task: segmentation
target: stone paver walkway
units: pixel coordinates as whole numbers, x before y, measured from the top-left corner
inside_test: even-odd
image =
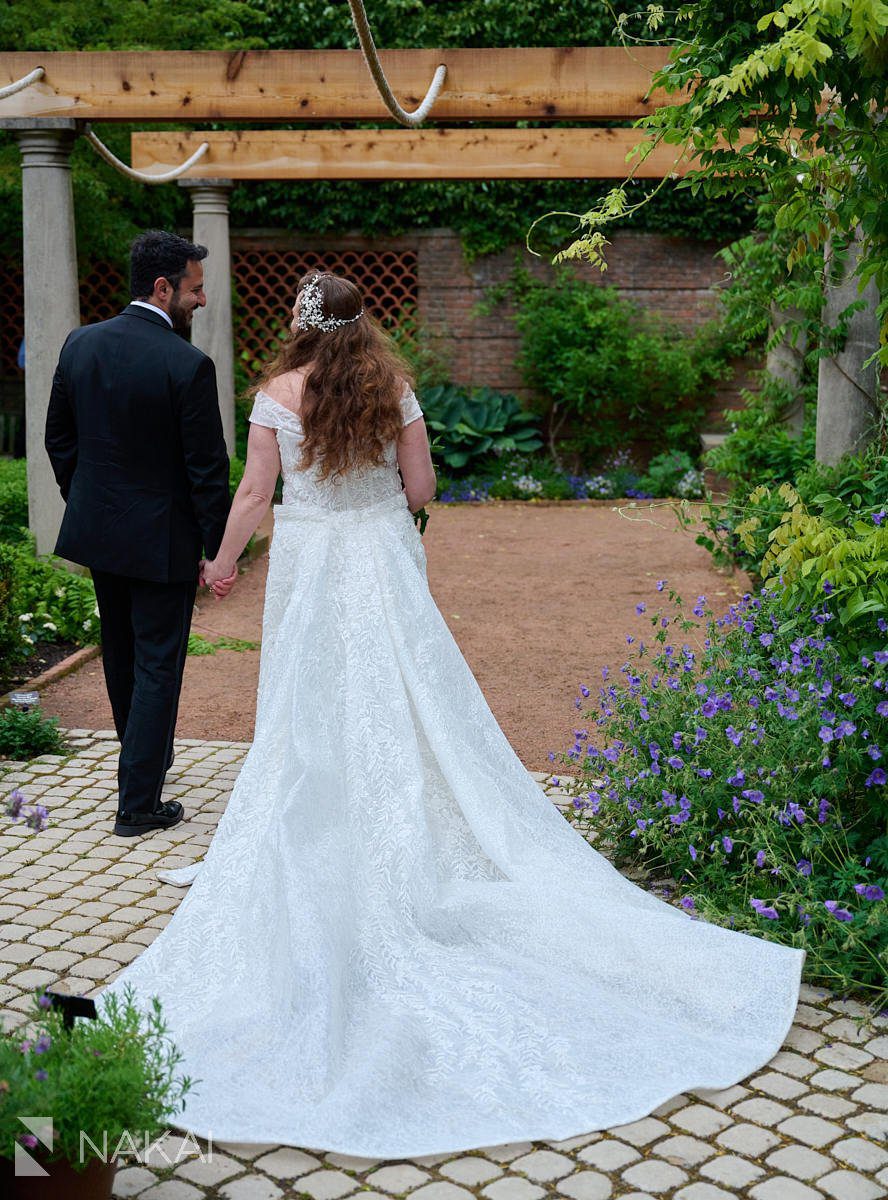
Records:
[[[575,1200],[723,1200],[744,1196],[757,1200],[877,1200],[888,1192],[888,1017],[867,1021],[864,1007],[804,985],[794,1025],[782,1049],[761,1072],[726,1090],[679,1094],[641,1121],[557,1143],[522,1143],[396,1162],[353,1158],[320,1150],[216,1143],[203,1162],[194,1152],[195,1141],[170,1133],[142,1162],[129,1161],[118,1172],[114,1195],[145,1200],[291,1200],[377,1200],[405,1196],[412,1200],[538,1200],[545,1196]],[[154,868],[187,865],[204,854],[248,747],[240,742],[179,741],[165,795],[184,798],[190,820],[177,827],[136,839],[118,839],[111,832],[116,800],[116,743],[112,733],[75,730],[69,733],[70,755],[11,765],[2,780],[5,795],[16,786],[50,808],[51,826],[40,835],[7,823],[0,828],[0,997],[4,1027],[18,1027],[31,1009],[33,988],[46,985],[84,996],[100,988],[154,939],[185,893],[154,878]],[[549,786],[553,801],[563,807],[564,794]]]

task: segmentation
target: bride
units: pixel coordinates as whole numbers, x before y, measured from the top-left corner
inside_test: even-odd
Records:
[[[132,984],[140,1007],[157,995],[194,1085],[176,1127],[221,1141],[279,1143],[378,1158],[412,1157],[523,1140],[557,1140],[639,1119],[682,1090],[729,1087],[761,1067],[778,1051],[794,1017],[804,953],[694,919],[629,882],[565,820],[529,776],[504,737],[428,591],[423,546],[410,514],[433,496],[435,483],[422,414],[391,345],[364,313],[359,291],[346,279],[316,272],[300,281],[290,338],[254,394],[247,464],[219,554],[204,575],[220,596],[282,473],[284,502],[276,508],[265,602],[255,738],[202,865],[168,874],[191,888],[157,939],[103,991],[103,998]]]

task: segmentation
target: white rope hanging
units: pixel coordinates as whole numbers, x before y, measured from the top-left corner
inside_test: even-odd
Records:
[[[37,67],[20,79],[4,87],[0,87],[0,100],[13,96],[41,79],[45,73],[44,68]]]
[[[208,152],[210,144],[206,141],[202,142],[192,155],[180,165],[163,173],[153,174],[136,170],[123,162],[95,135],[90,126],[86,126],[83,135],[103,159],[127,177],[141,183],[158,184],[174,180],[185,173]]]
[[[383,72],[367,17],[363,0],[349,0],[352,17],[364,59],[384,103],[393,117],[404,126],[417,127],[425,120],[438,97],[443,86],[447,72],[446,65],[441,64],[437,67],[426,95],[418,107],[412,111],[405,110],[396,99]]]

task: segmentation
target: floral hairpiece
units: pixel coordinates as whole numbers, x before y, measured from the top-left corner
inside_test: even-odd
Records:
[[[301,330],[316,328],[322,331],[331,331],[354,322],[364,315],[363,306],[358,314],[351,318],[341,318],[324,315],[323,299],[318,275],[305,285],[299,295],[299,309],[297,323],[297,328]]]

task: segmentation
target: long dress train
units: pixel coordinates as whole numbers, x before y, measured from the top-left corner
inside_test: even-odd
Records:
[[[681,1090],[730,1086],[765,1064],[779,1049],[794,1017],[804,953],[695,919],[629,882],[564,819],[529,776],[501,732],[427,588],[424,552],[401,492],[392,447],[385,465],[329,483],[297,468],[301,438],[298,417],[260,392],[251,419],[276,429],[286,491],[275,516],[265,603],[255,738],[205,859],[173,917],[151,945],[104,990],[102,999],[132,983],[141,1006],[157,995],[195,1086],[175,1126],[217,1140],[287,1144],[379,1158],[410,1157],[529,1139],[560,1139],[638,1119]],[[412,392],[405,397],[405,422],[420,415]]]

